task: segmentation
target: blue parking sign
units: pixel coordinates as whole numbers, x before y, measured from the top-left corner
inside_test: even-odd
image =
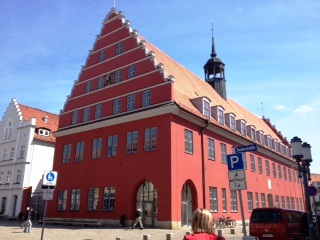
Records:
[[[228,170],[230,171],[243,170],[244,168],[243,160],[242,158],[242,154],[240,153],[235,153],[237,154],[233,154],[227,155]]]

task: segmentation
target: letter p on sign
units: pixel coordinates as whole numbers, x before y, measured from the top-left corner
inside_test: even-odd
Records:
[[[236,153],[238,154],[233,154],[227,155],[228,166],[228,170],[230,171],[243,170],[244,168],[243,162],[242,155],[241,153]]]

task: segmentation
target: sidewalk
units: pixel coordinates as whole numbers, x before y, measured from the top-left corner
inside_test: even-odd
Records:
[[[43,235],[43,240],[112,240],[116,240],[117,237],[124,237],[120,240],[143,240],[143,235],[150,235],[149,240],[166,240],[166,234],[173,233],[172,240],[182,240],[185,234],[191,230],[189,229],[174,230],[166,229],[147,228],[143,230],[139,230],[139,227],[133,230],[125,228],[87,227],[56,225],[45,225]],[[37,222],[33,222],[32,233],[24,233],[20,227],[22,223],[21,221],[11,220],[13,221],[5,220],[0,220],[0,240],[41,240],[42,229],[42,225]],[[243,235],[238,233],[234,235],[226,234],[223,236],[228,240],[242,240]]]

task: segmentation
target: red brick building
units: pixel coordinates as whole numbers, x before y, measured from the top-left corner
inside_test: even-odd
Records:
[[[204,67],[205,82],[141,37],[131,26],[122,13],[113,8],[107,15],[100,32],[75,83],[60,115],[59,128],[56,134],[56,146],[53,170],[58,172],[58,180],[53,200],[48,203],[47,215],[49,219],[97,220],[105,224],[118,224],[121,215],[125,215],[127,220],[132,220],[135,207],[140,206],[144,213],[143,220],[146,225],[175,229],[190,223],[192,212],[198,207],[204,207],[210,210],[214,216],[226,215],[241,220],[241,215],[238,191],[230,189],[227,162],[227,155],[232,153],[234,147],[257,144],[258,151],[243,153],[247,186],[247,190],[242,190],[245,216],[248,220],[252,208],[278,205],[289,208],[303,209],[303,199],[300,182],[297,178],[297,173],[288,142],[275,128],[268,119],[258,117],[227,97],[224,63],[216,56],[213,40],[211,57]]]

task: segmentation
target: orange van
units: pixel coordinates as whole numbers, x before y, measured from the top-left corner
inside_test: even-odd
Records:
[[[298,240],[307,239],[302,233],[301,225],[304,212],[296,210],[287,209],[279,208],[257,208],[252,211],[250,219],[249,228],[250,236],[255,236],[259,238],[259,240],[263,239],[274,240],[286,239],[287,240]]]

